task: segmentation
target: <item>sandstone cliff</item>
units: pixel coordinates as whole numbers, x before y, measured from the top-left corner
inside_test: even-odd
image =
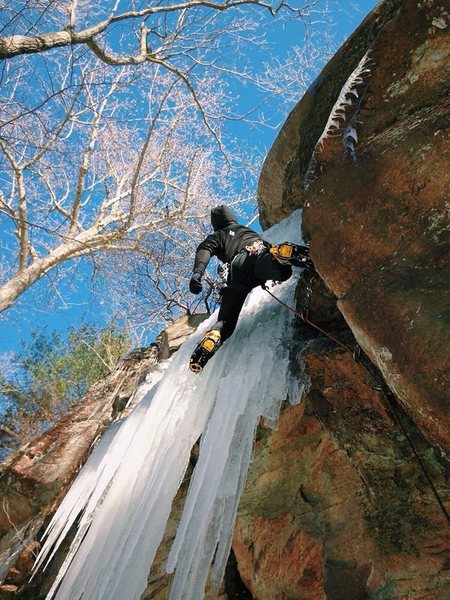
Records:
[[[304,205],[304,229],[311,239],[312,256],[322,277],[339,302],[339,308],[363,348],[382,371],[389,384],[425,434],[447,452],[450,448],[448,402],[448,366],[446,362],[449,344],[448,325],[448,205],[448,106],[450,51],[449,14],[440,1],[387,0],[379,5],[325,68],[311,89],[293,111],[268,157],[261,177],[259,196],[263,221],[266,225]],[[357,91],[363,98],[347,107],[339,136],[337,131],[316,152],[315,181],[305,193],[304,180],[313,152],[342,86],[367,51],[370,73]],[[358,139],[355,162],[343,157],[342,132],[352,117],[355,122]]]
[[[313,339],[301,358],[312,384],[302,406],[286,409],[276,433],[261,432],[235,532],[234,546],[241,574],[255,598],[272,599],[448,598],[450,594],[449,482],[448,327],[448,150],[449,14],[442,3],[386,0],[378,6],[329,63],[289,117],[266,160],[259,186],[259,204],[264,225],[272,224],[296,208],[303,207],[304,229],[311,242],[311,253],[323,283],[313,284],[310,319],[352,349],[357,342],[366,354],[358,362],[341,347],[311,331]],[[341,90],[367,51],[366,71],[352,82],[357,95],[349,94],[330,135],[317,145]],[[356,147],[356,157],[346,150],[341,140],[348,124],[353,127],[351,145]]]

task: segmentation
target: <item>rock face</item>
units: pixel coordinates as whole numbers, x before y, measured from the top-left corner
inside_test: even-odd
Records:
[[[277,431],[259,430],[255,450],[255,459],[250,468],[248,482],[240,506],[233,544],[241,576],[256,600],[344,600],[443,599],[448,597],[450,578],[448,571],[450,543],[448,523],[421,466],[416,460],[405,432],[422,458],[422,464],[441,497],[448,488],[448,465],[437,450],[431,447],[401,409],[386,398],[376,374],[331,341],[319,336],[311,339],[301,359],[311,380],[310,389],[300,405],[284,408]],[[350,347],[354,344],[345,322],[323,308],[327,305],[318,298],[322,290],[315,285],[310,319]],[[305,326],[299,329],[299,337],[315,334]]]
[[[426,436],[448,453],[450,449],[448,387],[449,312],[448,285],[450,279],[448,245],[449,205],[448,103],[450,60],[449,12],[441,1],[386,0],[379,5],[324,69],[318,80],[293,111],[267,159],[261,179],[259,195],[264,223],[268,224],[304,205],[304,228],[311,241],[311,254],[322,278],[339,301],[339,307],[361,346],[379,368],[404,407]],[[343,84],[367,51],[371,70],[357,90],[361,98],[347,106],[340,133],[349,122],[355,125],[358,139],[355,162],[343,156],[342,134],[326,139],[316,151],[315,180],[306,192],[303,183],[313,151]]]
[[[298,338],[307,344],[301,356],[293,359],[293,370],[308,373],[311,387],[300,405],[284,408],[277,431],[259,428],[246,489],[240,507],[232,546],[239,571],[248,591],[227,586],[222,598],[269,600],[445,600],[450,597],[449,463],[444,452],[449,450],[447,389],[448,315],[444,296],[449,279],[445,229],[448,165],[444,133],[448,87],[448,13],[438,0],[387,0],[380,3],[327,66],[289,118],[266,161],[258,189],[262,222],[270,225],[300,206],[304,207],[304,225],[320,278],[313,280],[309,319],[333,337],[333,340],[298,320]],[[127,401],[142,369],[139,356],[134,369],[124,366],[91,393],[69,417],[10,460],[2,469],[0,483],[6,503],[0,516],[1,548],[9,567],[22,539],[30,540],[63,495],[95,438]],[[347,105],[341,130],[350,122],[357,130],[357,163],[343,156],[342,136],[328,138],[316,147],[341,89],[368,50],[370,71],[357,80],[358,101]],[[168,580],[163,567],[185,492],[185,484],[180,490],[143,598],[165,598]],[[33,590],[22,585],[32,563],[32,541],[0,590],[0,598],[37,599],[43,597],[49,580],[39,581]],[[163,356],[169,356],[194,324],[183,321],[163,343]],[[308,291],[304,285],[298,288],[298,307],[304,309]],[[352,353],[357,341],[365,353],[356,361]],[[307,172],[312,182],[306,192],[303,184]]]
[[[160,348],[160,359],[168,359],[197,328],[209,315],[205,313],[200,313],[202,314],[186,315],[181,317],[163,331],[161,335]]]
[[[321,280],[314,282],[309,318],[348,347],[349,351],[303,326],[298,335],[312,338],[300,359],[312,383],[302,405],[285,409],[276,432],[260,430],[246,490],[240,507],[233,545],[242,579],[257,600],[443,599],[450,596],[449,474],[448,335],[448,185],[447,104],[449,81],[449,15],[442,2],[387,0],[380,3],[324,69],[320,76],[290,115],[265,162],[259,185],[260,210],[263,224],[273,224],[296,208],[303,207],[303,224]],[[348,94],[337,133],[316,146],[342,88],[368,50],[370,71],[356,81],[357,98]],[[341,135],[350,123],[357,131],[356,160],[346,157]],[[357,341],[365,353],[358,362],[351,355]],[[299,304],[306,292],[299,288]]]

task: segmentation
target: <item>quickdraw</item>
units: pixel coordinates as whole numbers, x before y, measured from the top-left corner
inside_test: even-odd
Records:
[[[213,279],[206,271],[205,275],[205,279],[211,287],[212,299],[216,304],[220,304],[222,297],[223,289],[227,286],[227,282],[229,266],[226,262],[225,264],[220,264],[217,270],[217,276]]]

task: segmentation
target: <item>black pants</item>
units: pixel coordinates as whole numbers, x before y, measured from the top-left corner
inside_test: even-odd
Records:
[[[222,342],[231,336],[236,327],[240,312],[247,296],[252,289],[264,283],[268,280],[285,281],[291,277],[293,268],[289,265],[283,265],[276,261],[267,250],[258,255],[250,255],[246,252],[240,253],[235,257],[230,266],[227,284],[223,292],[221,305],[218,316],[218,320],[212,328],[220,330]]]

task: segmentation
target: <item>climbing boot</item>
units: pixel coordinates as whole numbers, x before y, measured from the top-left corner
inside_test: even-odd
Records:
[[[205,335],[199,343],[191,356],[189,363],[189,369],[195,373],[201,372],[206,364],[218,349],[221,344],[221,334],[219,330],[211,330],[205,334]]]
[[[308,247],[288,242],[284,242],[284,243],[270,247],[270,251],[275,260],[276,260],[282,264],[289,264],[293,266],[306,268],[311,271],[314,271],[314,267],[312,261],[308,257],[309,251]]]

